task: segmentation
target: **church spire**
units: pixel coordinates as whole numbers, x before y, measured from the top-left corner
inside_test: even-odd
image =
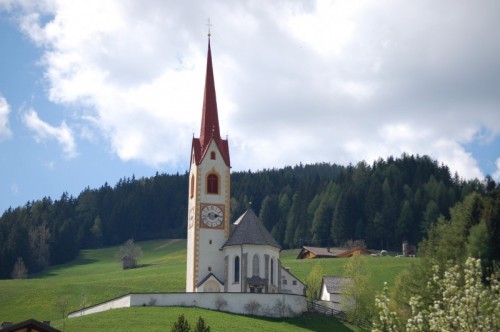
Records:
[[[204,158],[212,141],[214,141],[220,152],[226,165],[230,168],[230,159],[228,141],[227,139],[221,139],[220,132],[216,96],[213,71],[210,41],[210,33],[209,31],[207,62],[205,84],[204,97],[202,113],[201,129],[199,138],[193,138],[193,143],[194,161],[198,166]]]
[[[219,143],[221,141],[219,125],[214,79],[210,43],[210,37],[209,35],[208,46],[208,50],[204,96],[201,127],[200,136],[200,141],[202,149],[204,149],[210,141],[212,137]]]

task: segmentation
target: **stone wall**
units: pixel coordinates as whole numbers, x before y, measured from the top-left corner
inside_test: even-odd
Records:
[[[306,298],[302,296],[290,294],[265,294],[243,293],[144,293],[142,294],[130,294],[90,307],[70,313],[67,317],[71,318],[100,312],[112,309],[142,306],[176,306],[195,307],[234,313],[239,314],[249,314],[270,317],[293,317],[298,316],[307,310]]]

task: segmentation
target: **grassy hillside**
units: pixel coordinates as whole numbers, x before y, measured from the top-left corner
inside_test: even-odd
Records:
[[[222,331],[254,332],[259,331],[291,332],[300,331],[337,331],[341,332],[357,330],[341,323],[333,318],[316,315],[305,315],[299,318],[289,319],[273,319],[257,317],[251,317],[201,309],[176,307],[168,308],[145,308],[144,307],[112,310],[91,316],[64,320],[65,331],[135,331],[139,332],[146,331],[169,331],[173,323],[180,314],[184,314],[191,326],[195,325],[199,317],[203,317],[213,332]]]
[[[393,285],[396,277],[399,273],[418,260],[414,258],[396,257],[377,257],[365,256],[367,261],[370,278],[370,282],[373,288],[377,290],[382,290],[384,282],[388,282],[389,287]],[[297,249],[293,250],[286,250],[281,253],[281,257],[282,265],[286,267],[290,267],[292,273],[297,277],[303,281],[314,265],[318,263],[322,266],[325,275],[342,275],[344,267],[349,258],[329,259],[319,259],[297,260],[296,258],[300,250]]]
[[[186,244],[185,240],[157,240],[140,243],[144,253],[140,262],[141,268],[123,271],[114,258],[118,247],[83,251],[78,259],[68,264],[54,267],[41,274],[33,276],[25,280],[0,280],[0,321],[19,321],[30,318],[41,320],[51,320],[54,326],[61,328],[64,322],[66,331],[114,331],[123,330],[123,323],[127,326],[126,331],[144,331],[144,324],[148,324],[147,330],[164,330],[169,328],[180,312],[184,312],[193,325],[198,316],[204,317],[215,331],[225,329],[235,324],[241,332],[246,326],[249,330],[290,331],[323,330],[320,326],[333,330],[349,330],[335,320],[308,316],[297,319],[285,320],[260,319],[190,308],[140,308],[122,309],[74,319],[61,320],[61,314],[55,305],[56,300],[66,297],[69,299],[68,311],[101,302],[120,295],[133,292],[156,292],[183,291],[185,286],[185,272]],[[284,251],[283,256],[283,265],[291,267],[294,274],[302,280],[317,261],[322,264],[325,274],[341,274],[347,259],[314,260],[295,260],[297,251]],[[392,282],[396,274],[409,265],[412,259],[394,258],[370,258],[369,263],[374,285],[380,289],[383,281]]]

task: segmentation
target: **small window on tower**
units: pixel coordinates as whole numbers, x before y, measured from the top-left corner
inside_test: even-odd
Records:
[[[195,184],[195,179],[194,175],[191,176],[190,191],[190,198],[193,198],[194,194]]]
[[[212,194],[218,194],[218,176],[214,174],[210,174],[207,178],[207,193]]]
[[[212,244],[212,240],[210,238],[209,243],[210,244]]]
[[[216,160],[216,154],[213,150],[210,154],[211,161],[212,160]]]
[[[212,271],[212,267],[210,265],[208,268],[208,272],[211,272]]]

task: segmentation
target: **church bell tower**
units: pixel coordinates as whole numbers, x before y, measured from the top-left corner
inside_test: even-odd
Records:
[[[230,168],[228,141],[221,138],[219,124],[210,43],[210,33],[209,35],[204,98],[202,111],[201,128],[199,138],[192,138],[191,159],[189,175],[188,202],[187,249],[186,292],[215,291],[223,291],[215,289],[203,289],[198,287],[209,278],[214,278],[220,283],[224,283],[224,258],[220,250],[229,236]]]

